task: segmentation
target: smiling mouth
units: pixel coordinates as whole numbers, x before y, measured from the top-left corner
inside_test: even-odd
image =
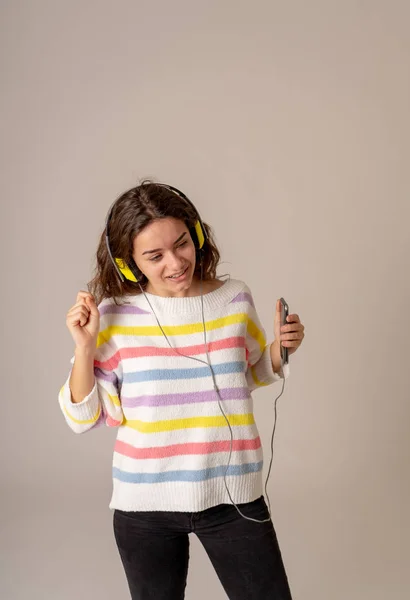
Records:
[[[177,274],[170,276],[169,276],[166,278],[172,279],[176,279],[182,276],[187,272],[188,268],[187,266],[184,270]]]

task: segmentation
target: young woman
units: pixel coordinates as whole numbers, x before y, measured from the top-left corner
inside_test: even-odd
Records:
[[[218,280],[216,270],[220,256],[210,227],[202,222],[196,208],[184,194],[173,187],[146,180],[119,197],[112,206],[98,247],[96,272],[88,291],[79,291],[75,305],[68,311],[66,323],[76,345],[71,370],[58,399],[67,424],[78,434],[102,424],[119,428],[113,458],[113,491],[110,506],[114,511],[114,534],[133,600],[178,600],[184,598],[189,556],[189,533],[195,533],[203,545],[230,600],[289,600],[291,595],[274,528],[262,492],[262,447],[254,419],[252,390],[285,378],[287,374],[281,359],[281,343],[291,355],[301,344],[305,330],[297,314],[289,315],[287,324],[281,328],[279,300],[274,321],[275,340],[268,345],[248,286],[240,280]]]

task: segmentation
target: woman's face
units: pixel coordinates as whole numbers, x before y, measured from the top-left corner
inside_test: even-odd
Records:
[[[174,218],[169,217],[156,220],[147,226],[135,237],[133,245],[133,257],[137,265],[148,280],[146,291],[161,296],[186,296],[193,280],[196,258],[196,252],[194,244],[187,227],[184,222]]]

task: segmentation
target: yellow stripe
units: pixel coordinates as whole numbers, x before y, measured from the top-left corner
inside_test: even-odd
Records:
[[[148,326],[124,326],[112,325],[100,332],[98,337],[97,348],[109,340],[114,335],[137,336],[163,336],[161,330],[158,325]],[[238,313],[206,322],[206,330],[208,331],[228,326],[233,324],[244,323],[248,323],[248,315],[245,313]],[[200,333],[203,331],[203,323],[200,322],[191,324],[172,326],[163,326],[164,333],[170,336]],[[251,335],[254,337],[260,333],[259,329],[249,320],[252,327]]]
[[[96,422],[100,416],[101,410],[101,406],[99,406],[97,415],[94,418],[86,420],[79,420],[73,417],[69,412],[65,406],[63,406],[66,413],[70,419],[74,422],[78,424],[91,424]]]
[[[261,331],[251,319],[248,319],[248,332],[258,343],[260,347],[262,353],[266,345],[266,340],[262,332]]]
[[[121,408],[121,403],[119,399],[118,395],[112,395],[108,394],[109,398],[114,405]],[[64,384],[60,390],[60,395],[62,395],[65,386]],[[70,418],[72,418],[71,415]]]
[[[118,407],[121,407],[121,403],[118,397],[118,395],[112,395],[108,394],[109,398],[114,405]]]
[[[182,429],[205,427],[222,427],[227,426],[226,419],[223,415],[212,417],[197,417],[150,422],[146,422],[138,420],[125,420],[123,424],[142,433],[152,433]],[[255,423],[253,413],[246,414],[238,414],[226,415],[231,426],[251,425]]]
[[[267,386],[268,384],[259,380],[256,374],[256,371],[254,366],[251,366],[251,372],[253,380],[257,386]]]

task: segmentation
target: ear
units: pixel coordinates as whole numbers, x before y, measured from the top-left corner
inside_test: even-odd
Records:
[[[144,273],[140,270],[135,261],[133,257],[131,257],[129,261],[129,265],[132,272],[136,279],[136,281],[140,283],[143,278],[145,277]]]

